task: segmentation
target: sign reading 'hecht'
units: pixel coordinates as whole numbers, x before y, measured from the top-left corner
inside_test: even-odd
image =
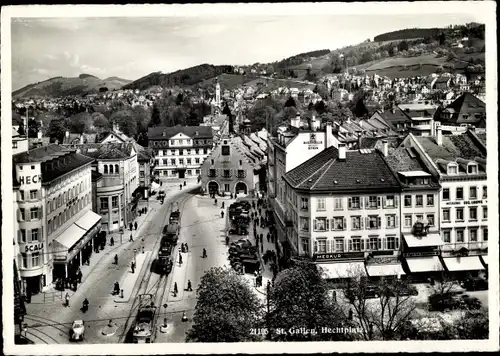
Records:
[[[42,179],[42,176],[40,175],[36,175],[32,176],[20,176],[19,179],[19,183],[22,184],[28,184],[35,183],[33,184],[41,183]]]

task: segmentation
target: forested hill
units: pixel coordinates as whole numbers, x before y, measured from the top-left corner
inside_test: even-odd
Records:
[[[374,37],[374,41],[378,42],[387,41],[399,40],[419,38],[433,37],[437,37],[444,29],[436,28],[414,28],[408,29],[399,30],[382,34]]]

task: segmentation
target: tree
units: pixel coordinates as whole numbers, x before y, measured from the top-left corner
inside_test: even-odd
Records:
[[[489,335],[489,318],[488,311],[484,309],[479,310],[469,310],[463,313],[462,317],[455,321],[454,326],[456,328],[457,332],[458,339],[470,339],[475,340],[484,339],[488,339]]]
[[[284,107],[295,107],[297,106],[295,101],[291,95],[287,100],[284,105]]]
[[[108,88],[106,87],[100,87],[99,90],[100,93],[103,93],[108,92]]]
[[[110,130],[112,127],[111,123],[105,115],[101,113],[97,112],[96,112],[92,114],[92,116],[93,124],[97,131],[100,132],[104,132]]]
[[[50,124],[51,121],[60,119],[63,117],[62,116],[54,112],[43,112],[36,116],[36,121],[40,122],[42,132],[46,135],[48,131]]]
[[[268,336],[274,341],[295,341],[345,340],[348,334],[320,332],[322,327],[334,328],[344,326],[348,326],[347,317],[339,307],[329,292],[328,287],[315,264],[304,262],[294,262],[291,268],[285,269],[277,275],[273,287],[268,289],[269,311],[267,323],[270,330],[285,329],[285,333],[272,333]],[[301,328],[317,331],[309,333],[300,332],[291,334],[290,330],[297,330]]]
[[[326,100],[329,99],[329,94],[327,86],[324,84],[317,84],[315,88],[315,92],[319,95],[324,99]]]
[[[49,125],[48,134],[50,141],[51,142],[55,142],[56,140],[60,143],[62,143],[65,136],[66,130],[67,130],[64,119],[55,119],[57,120],[52,120]]]
[[[127,109],[121,110],[113,113],[109,120],[112,123],[116,123],[124,134],[130,137],[134,137],[138,133],[137,128],[137,123],[134,117],[134,114],[130,107]]]
[[[408,288],[408,282],[399,279],[393,280],[384,280],[378,283],[370,285],[366,279],[361,278],[360,271],[351,271],[352,277],[346,285],[344,292],[345,297],[352,308],[355,323],[362,331],[363,339],[368,340],[380,339],[385,340],[391,340],[398,339],[403,331],[407,320],[412,317],[416,308],[416,305],[411,296],[400,296],[399,291]],[[378,290],[378,298],[374,302],[368,302],[367,294],[367,290],[374,287]]]
[[[133,114],[137,125],[137,132],[143,133],[147,132],[148,127],[151,119],[151,115],[148,109],[147,109],[142,106],[134,106],[132,109]]]
[[[36,138],[37,136],[37,134],[40,128],[40,122],[32,118],[28,122],[28,138]]]
[[[70,131],[76,133],[80,134],[87,133],[91,132],[91,129],[93,125],[91,114],[90,114],[86,112],[81,112],[73,116],[68,119],[68,127]]]
[[[151,119],[149,123],[149,126],[153,126],[153,127],[161,125],[162,120],[161,119],[160,115],[160,111],[157,103],[155,102],[153,105],[151,116]]]
[[[202,278],[197,290],[197,296],[198,300],[195,309],[192,328],[187,332],[187,340],[197,342],[233,342],[256,341],[255,337],[251,332],[261,318],[262,306],[257,297],[245,280],[232,269],[219,267],[212,267]]]

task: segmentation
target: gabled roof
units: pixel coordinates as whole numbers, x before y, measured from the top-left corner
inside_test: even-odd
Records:
[[[393,125],[397,123],[404,123],[402,122],[410,123],[411,121],[407,114],[403,112],[400,108],[396,107],[395,107],[393,112],[392,113],[392,109],[384,111],[385,112],[376,111],[377,114]]]
[[[99,140],[99,143],[102,142],[111,135],[113,135],[118,138],[118,140],[125,143],[126,142],[133,142],[134,140],[135,139],[131,138],[124,134],[120,132],[114,131],[110,131],[112,132],[105,132],[101,134],[102,139]],[[97,142],[97,140],[93,141],[96,142]]]
[[[380,152],[376,151],[363,152],[361,151],[346,151],[346,161],[338,161],[338,149],[332,146],[326,149],[307,161],[287,173],[284,178],[293,188],[314,191],[376,190],[377,189],[399,189],[400,185],[395,175],[385,161]]]
[[[71,147],[75,149],[82,154],[93,158],[97,160],[102,159],[126,159],[131,157],[135,152],[133,143],[95,143],[93,144],[81,144],[71,145]]]
[[[180,133],[183,133],[193,139],[198,138],[212,138],[213,136],[212,128],[209,126],[182,126],[178,125],[173,127],[152,127],[148,128],[148,139],[168,139]],[[165,136],[162,134],[165,133]]]
[[[472,94],[467,92],[460,96],[454,101],[445,108],[454,113],[451,121],[455,121],[457,124],[464,123],[470,123],[472,124],[480,122],[482,118],[485,114],[485,103],[481,100]],[[459,117],[459,114],[469,114],[469,119],[466,120]]]

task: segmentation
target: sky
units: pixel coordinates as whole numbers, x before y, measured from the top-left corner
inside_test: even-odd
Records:
[[[167,17],[31,18],[12,18],[11,26],[12,62],[12,89],[16,90],[27,85],[57,76],[74,77],[82,73],[91,74],[103,79],[112,76],[134,80],[152,72],[161,71],[166,73],[204,63],[238,65],[273,62],[296,54],[319,49],[334,49],[356,44],[383,33],[406,28],[444,27],[453,24],[464,24],[475,20],[472,14],[442,14],[408,15],[288,15],[284,16],[268,15],[251,15],[182,17]]]

